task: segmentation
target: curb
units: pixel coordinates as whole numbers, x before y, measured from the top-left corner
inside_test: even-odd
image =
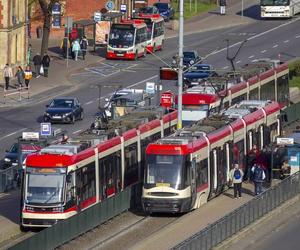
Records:
[[[247,226],[239,232],[240,233],[235,234],[215,247],[211,248],[214,250],[227,250],[231,249],[231,245],[234,244],[238,243],[238,241],[252,233],[255,233],[257,228],[261,226],[259,225],[274,217],[278,215],[283,211],[284,211],[290,206],[294,204],[300,200],[300,196],[299,193],[296,197],[292,198],[285,202],[281,205],[261,218]]]

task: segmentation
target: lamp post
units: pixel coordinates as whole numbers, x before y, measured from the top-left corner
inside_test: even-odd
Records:
[[[178,114],[177,129],[181,129],[182,127],[182,97],[183,77],[183,29],[184,15],[183,17],[184,7],[184,1],[182,0],[180,0],[179,7],[179,51],[178,55],[179,59],[178,78]]]

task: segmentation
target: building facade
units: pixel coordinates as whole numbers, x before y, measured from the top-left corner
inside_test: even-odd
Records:
[[[2,75],[2,71],[6,63],[10,64],[13,68],[15,70],[17,66],[21,65],[24,66],[26,62],[27,46],[27,36],[26,31],[27,26],[26,22],[27,18],[27,0],[0,0],[0,64],[0,72]]]

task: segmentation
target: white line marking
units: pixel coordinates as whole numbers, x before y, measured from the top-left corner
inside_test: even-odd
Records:
[[[22,129],[21,129],[6,135],[0,138],[0,140],[2,140],[6,138],[16,134],[20,132],[24,131],[28,128],[24,128]]]
[[[227,69],[228,67],[229,66],[225,66],[221,69]]]
[[[279,46],[276,44],[271,48],[275,48]]]
[[[261,53],[264,53],[268,50],[262,50]]]
[[[95,101],[88,101],[90,102],[86,102],[85,105],[88,105],[93,103]]]
[[[257,62],[257,59],[253,59],[255,60],[252,60],[252,62]]]
[[[74,131],[73,134],[75,134],[81,132],[81,128],[80,130]]]
[[[296,35],[298,36],[295,36],[295,38],[300,38],[300,35]]]
[[[284,43],[288,43],[289,41],[290,40],[285,40]]]
[[[254,55],[252,55],[248,57],[250,59],[254,57]]]
[[[237,64],[241,63],[241,60],[240,60],[235,63]]]

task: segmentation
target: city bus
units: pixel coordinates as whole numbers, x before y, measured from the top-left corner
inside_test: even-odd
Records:
[[[109,41],[108,41],[106,57],[108,59],[125,59],[136,60],[140,57],[145,56],[147,52],[146,48],[147,42],[147,26],[143,20],[123,20],[119,23],[112,24],[109,36]]]
[[[261,18],[290,18],[292,17],[296,14],[300,12],[300,0],[261,0],[260,4],[261,8]]]
[[[144,20],[147,26],[147,33],[148,31],[147,38],[147,52],[153,53],[154,52],[158,50],[162,50],[164,42],[165,36],[165,26],[164,19],[158,14],[146,14],[140,13],[139,16],[135,17],[135,19],[140,20]]]

